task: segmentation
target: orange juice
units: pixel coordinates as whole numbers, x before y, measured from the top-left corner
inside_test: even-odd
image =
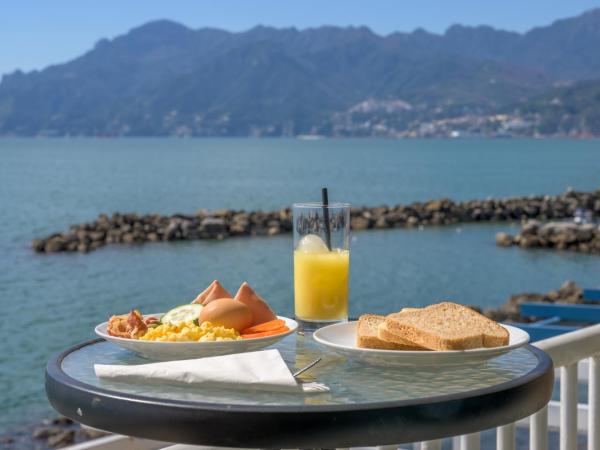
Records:
[[[332,251],[308,252],[296,249],[294,255],[295,314],[297,318],[308,321],[334,321],[347,319],[348,313],[348,287],[349,265],[349,250],[332,249]]]

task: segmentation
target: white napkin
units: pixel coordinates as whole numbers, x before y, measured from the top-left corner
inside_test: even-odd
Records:
[[[187,360],[183,360],[136,365],[110,365],[94,364],[96,377],[131,382],[162,383],[193,386],[198,385],[207,385],[243,388],[249,388],[272,391],[307,392],[322,392],[324,389],[314,389],[314,384],[308,383],[297,383],[277,349],[260,351]]]

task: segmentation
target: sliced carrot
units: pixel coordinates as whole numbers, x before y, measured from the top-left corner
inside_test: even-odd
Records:
[[[243,334],[240,336],[244,339],[250,339],[259,338],[276,335],[284,333],[290,330],[289,329],[288,327],[283,327],[276,330],[267,331],[258,333]]]
[[[253,333],[241,334],[242,339],[249,339],[265,337],[280,334],[289,331],[289,328],[286,326],[273,330],[256,333]]]
[[[249,334],[263,332],[276,330],[285,326],[285,321],[281,319],[276,319],[270,321],[255,325],[245,329],[241,331],[241,334]]]

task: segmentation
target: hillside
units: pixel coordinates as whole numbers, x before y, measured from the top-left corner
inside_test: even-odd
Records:
[[[112,40],[103,39],[89,52],[71,61],[26,74],[19,72],[4,76],[0,85],[0,135],[83,135],[104,136],[137,135],[155,136],[178,135],[209,136],[279,136],[313,133],[329,135],[386,135],[385,129],[400,129],[416,122],[471,114],[487,114],[540,97],[559,80],[578,80],[600,76],[600,13],[600,9],[521,34],[480,27],[453,26],[442,36],[421,30],[380,36],[365,28],[324,27],[304,30],[258,27],[239,33],[207,28],[194,30],[168,20],[148,23]],[[374,132],[374,126],[382,127],[382,133]],[[373,120],[382,115],[388,118],[382,121]]]
[[[573,86],[558,88],[549,92],[542,96],[518,106],[517,110],[522,115],[529,118],[532,122],[536,123],[536,133],[544,135],[563,135],[600,136],[600,81],[578,83]]]
[[[600,55],[598,51],[600,40],[600,7],[576,17],[559,20],[548,26],[535,28],[524,34],[496,30],[488,26],[468,27],[457,25],[450,27],[444,35],[433,39],[429,36],[427,42],[442,51],[474,59],[486,59],[521,67],[529,67],[556,79],[577,81],[600,78]]]

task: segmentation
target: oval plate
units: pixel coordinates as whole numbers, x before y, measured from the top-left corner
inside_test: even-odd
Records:
[[[509,332],[509,344],[505,346],[492,348],[481,348],[466,350],[442,351],[415,351],[370,349],[360,348],[356,346],[357,321],[329,325],[314,332],[313,337],[318,342],[345,356],[373,365],[413,365],[418,364],[445,365],[485,360],[498,356],[525,345],[529,342],[529,334],[514,326],[499,324]]]
[[[290,331],[272,336],[234,341],[196,342],[168,342],[146,341],[111,336],[107,332],[107,322],[101,323],[95,327],[95,334],[121,347],[132,351],[145,358],[163,361],[189,359],[245,352],[257,350],[273,344],[296,331],[298,324],[292,319],[281,316],[276,317],[285,321]],[[148,314],[144,316],[153,316],[159,318],[163,314]]]

